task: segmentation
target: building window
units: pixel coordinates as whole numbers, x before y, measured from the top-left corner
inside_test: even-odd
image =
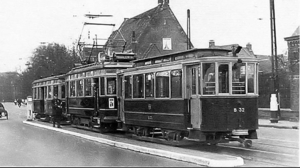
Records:
[[[163,38],[163,50],[172,50],[172,43],[171,38]]]

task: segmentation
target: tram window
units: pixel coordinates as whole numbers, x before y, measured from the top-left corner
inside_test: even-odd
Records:
[[[44,95],[44,89],[42,87],[38,89],[39,93],[38,99],[43,99]]]
[[[40,88],[36,88],[36,94],[35,92],[36,96],[35,99],[40,99],[40,95],[39,91],[40,93]]]
[[[48,95],[47,91],[47,87],[44,87],[44,99],[48,98],[47,97],[47,93]]]
[[[152,73],[147,73],[149,74],[145,74],[145,91],[146,97],[154,97],[154,74]]]
[[[255,66],[252,62],[250,65],[250,62],[247,66],[247,74],[248,88],[247,86],[248,90],[248,93],[254,93],[254,78],[255,70]]]
[[[229,65],[227,64],[220,64],[218,70],[218,77],[219,89],[219,93],[229,93]]]
[[[100,95],[105,95],[105,78],[104,77],[100,77]]]
[[[203,94],[208,95],[215,94],[215,63],[204,63],[203,66],[203,84],[204,82],[203,90]]]
[[[196,68],[192,68],[191,70],[192,76],[192,94],[195,95],[196,93],[196,76],[197,78],[196,73]]]
[[[246,76],[245,69],[245,63],[241,63],[239,64],[235,64],[232,68],[232,94],[245,94],[245,74]]]
[[[84,91],[85,95],[86,96],[91,96],[92,94],[92,79],[90,78],[86,79],[84,79],[85,86],[84,84],[84,86],[85,90],[84,88],[85,92]]]
[[[78,80],[76,81],[77,87],[77,96],[83,96],[83,80],[81,79],[82,80]]]
[[[144,75],[142,74],[138,74],[140,75],[134,75],[133,78],[133,98],[143,98],[144,96]]]
[[[51,86],[47,86],[47,92],[48,90],[47,98],[52,98],[52,93]]]
[[[174,98],[182,98],[182,70],[180,69],[178,70],[172,70],[171,73],[171,97]]]
[[[116,78],[107,78],[107,93],[108,95],[112,94],[116,94]]]
[[[61,88],[61,98],[65,98],[65,85],[62,85]]]
[[[169,96],[169,73],[168,71],[165,71],[161,72],[157,72],[156,75],[156,98],[168,98]]]
[[[36,88],[34,88],[33,91],[33,99],[36,99],[37,98],[36,93]]]
[[[71,81],[70,84],[70,97],[75,97],[75,81]]]
[[[58,97],[58,85],[54,85],[53,88],[53,95],[57,95]]]
[[[125,76],[125,82],[124,80],[125,86],[125,98],[131,98],[132,94],[131,89],[131,76]]]
[[[198,91],[199,93],[197,94],[201,94],[201,89],[200,89],[202,85],[201,82],[201,67],[199,64],[198,71]]]

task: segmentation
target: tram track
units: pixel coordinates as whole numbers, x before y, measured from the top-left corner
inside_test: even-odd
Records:
[[[298,162],[297,162],[299,155],[291,153],[282,152],[283,149],[290,151],[290,149],[295,150],[300,149],[296,146],[276,144],[271,144],[260,142],[255,142],[251,148],[246,148],[241,146],[237,143],[221,143],[215,146],[206,145],[202,143],[197,142],[193,142],[189,145],[185,146],[180,146],[180,148],[184,148],[192,150],[199,150],[205,152],[217,153],[229,155],[243,158],[245,161],[245,166],[249,165],[249,164],[254,166],[258,165],[277,166],[281,167],[292,166],[298,166]],[[115,136],[123,138],[133,139],[131,134],[110,134],[110,136]],[[286,142],[284,141],[279,141],[282,143],[293,143],[293,141]],[[279,151],[271,151],[275,148],[279,148]],[[260,149],[260,146],[264,146],[264,148]]]
[[[220,149],[226,154],[242,157],[245,161],[246,163],[249,162],[255,163],[256,162],[267,164],[271,164],[275,166],[300,166],[298,165],[299,159],[299,154],[294,151],[299,149],[297,148],[290,148],[290,146],[278,145],[262,143],[256,142],[252,148],[245,148],[237,146],[235,146],[227,144],[218,144],[218,148],[219,147],[224,149]],[[275,147],[276,149],[277,147],[277,151],[273,151]],[[262,146],[265,148],[260,148],[260,146]],[[293,151],[289,150],[291,149],[295,149]],[[287,151],[291,151],[288,154]]]
[[[264,145],[269,146],[280,147],[294,149],[299,149],[299,147],[295,146],[281,145],[267,144],[269,143],[256,142],[256,144]]]

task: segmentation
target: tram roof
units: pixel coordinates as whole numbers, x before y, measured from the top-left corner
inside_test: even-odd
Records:
[[[44,81],[54,80],[58,79],[56,80],[61,80],[65,78],[65,74],[60,74],[62,75],[56,75],[43,78],[39,79],[33,81],[33,83],[43,82]]]
[[[89,64],[76,67],[72,68],[73,69],[66,74],[68,75],[81,72],[96,70],[101,69],[116,69],[129,68],[133,67],[133,63],[131,62],[105,62],[103,63],[98,62],[90,64]]]
[[[135,62],[133,63],[146,61],[159,58],[169,57],[171,56],[173,57],[184,54],[188,54],[191,53],[196,52],[203,55],[200,56],[210,56],[214,55],[214,52],[221,52],[217,54],[220,55],[227,55],[229,54],[227,53],[232,51],[227,49],[213,48],[193,48],[193,49],[177,52],[161,55],[147,58],[135,60],[132,62]],[[211,52],[206,52],[209,51]]]
[[[193,54],[193,56],[200,57],[219,56],[231,56],[227,54],[233,50],[226,49],[214,48],[194,48],[189,50],[184,51],[176,52],[168,54],[151,57],[150,58],[140,59],[133,61],[136,65],[137,66],[139,66],[139,63],[146,62],[154,60],[162,59],[166,58],[170,58],[172,62],[173,61],[176,61],[176,57],[181,56],[186,56],[190,57],[189,53],[190,54]]]

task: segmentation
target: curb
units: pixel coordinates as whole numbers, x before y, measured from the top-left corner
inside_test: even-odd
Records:
[[[228,158],[224,159],[217,160],[196,156],[184,154],[183,154],[157,149],[140,146],[121,142],[109,140],[107,139],[96,137],[91,136],[66,130],[56,128],[31,122],[25,121],[23,121],[23,123],[56,131],[72,135],[90,140],[98,142],[112,146],[135,151],[148,154],[159,156],[172,159],[193,163],[210,167],[231,167],[240,166],[244,165],[244,161],[241,157],[227,156],[223,156]]]
[[[259,125],[259,127],[270,127],[284,129],[298,129],[298,126],[284,126],[270,125]]]

